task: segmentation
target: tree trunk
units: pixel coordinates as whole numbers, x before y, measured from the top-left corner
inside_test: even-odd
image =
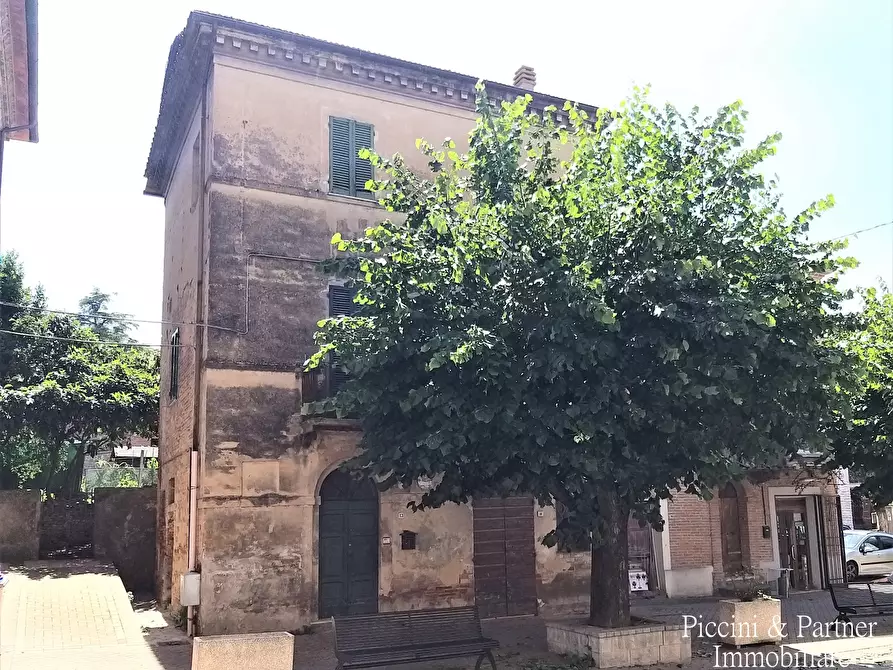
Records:
[[[85,458],[83,443],[81,443],[67,473],[65,485],[65,496],[72,497],[80,493],[80,489],[83,477],[83,473]]]
[[[48,445],[48,453],[47,462],[45,467],[43,488],[48,494],[54,476],[59,466],[61,451],[65,442],[53,443]]]
[[[611,628],[621,627],[630,625],[629,581],[628,572],[628,510],[621,502],[615,491],[609,490],[599,494],[599,510],[603,525],[601,542],[593,542],[592,549],[590,595],[590,625]]]

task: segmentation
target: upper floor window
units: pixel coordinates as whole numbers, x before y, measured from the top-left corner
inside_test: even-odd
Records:
[[[170,356],[170,371],[169,394],[169,399],[174,399],[178,398],[179,384],[180,352],[180,334],[178,328],[172,334],[170,338],[170,345],[171,349]]]
[[[356,305],[353,300],[356,293],[355,289],[340,285],[329,285],[329,316],[349,316],[355,313]],[[347,374],[341,365],[337,354],[330,354],[330,378],[328,392],[333,395],[342,387],[347,378]]]
[[[330,117],[330,193],[367,198],[372,198],[372,192],[366,189],[366,182],[373,178],[373,168],[370,160],[358,158],[358,152],[364,148],[373,149],[374,130],[372,125],[358,122],[349,119]]]

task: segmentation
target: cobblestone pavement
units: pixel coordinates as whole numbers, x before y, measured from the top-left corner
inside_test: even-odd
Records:
[[[147,643],[131,606],[129,598],[114,568],[89,560],[33,562],[11,572],[0,602],[0,670],[165,670],[189,670],[188,645],[177,655],[172,648],[155,649]]]

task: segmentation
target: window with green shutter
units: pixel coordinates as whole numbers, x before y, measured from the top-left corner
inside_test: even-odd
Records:
[[[371,125],[344,118],[330,117],[330,193],[357,197],[372,198],[372,193],[365,188],[365,183],[373,178],[373,169],[370,160],[359,158],[358,153],[363,148],[373,149],[374,129]]]
[[[356,294],[355,289],[340,285],[329,285],[329,316],[349,316],[355,314],[356,304],[353,300]],[[343,385],[347,378],[347,373],[340,364],[338,355],[333,353],[329,355],[329,385],[328,390],[330,395],[336,393]]]

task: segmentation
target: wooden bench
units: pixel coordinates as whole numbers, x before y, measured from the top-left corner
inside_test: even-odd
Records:
[[[838,613],[836,621],[849,622],[851,617],[863,617],[893,614],[893,584],[874,583],[858,584],[848,584],[841,582],[829,582],[829,588],[834,606]]]
[[[492,670],[496,670],[495,660],[491,650],[499,646],[497,641],[483,637],[477,607],[462,607],[458,608],[418,610],[338,617],[334,617],[335,647],[339,669],[382,667],[386,665],[421,662],[478,655],[476,670],[480,670],[484,660],[489,660]]]

